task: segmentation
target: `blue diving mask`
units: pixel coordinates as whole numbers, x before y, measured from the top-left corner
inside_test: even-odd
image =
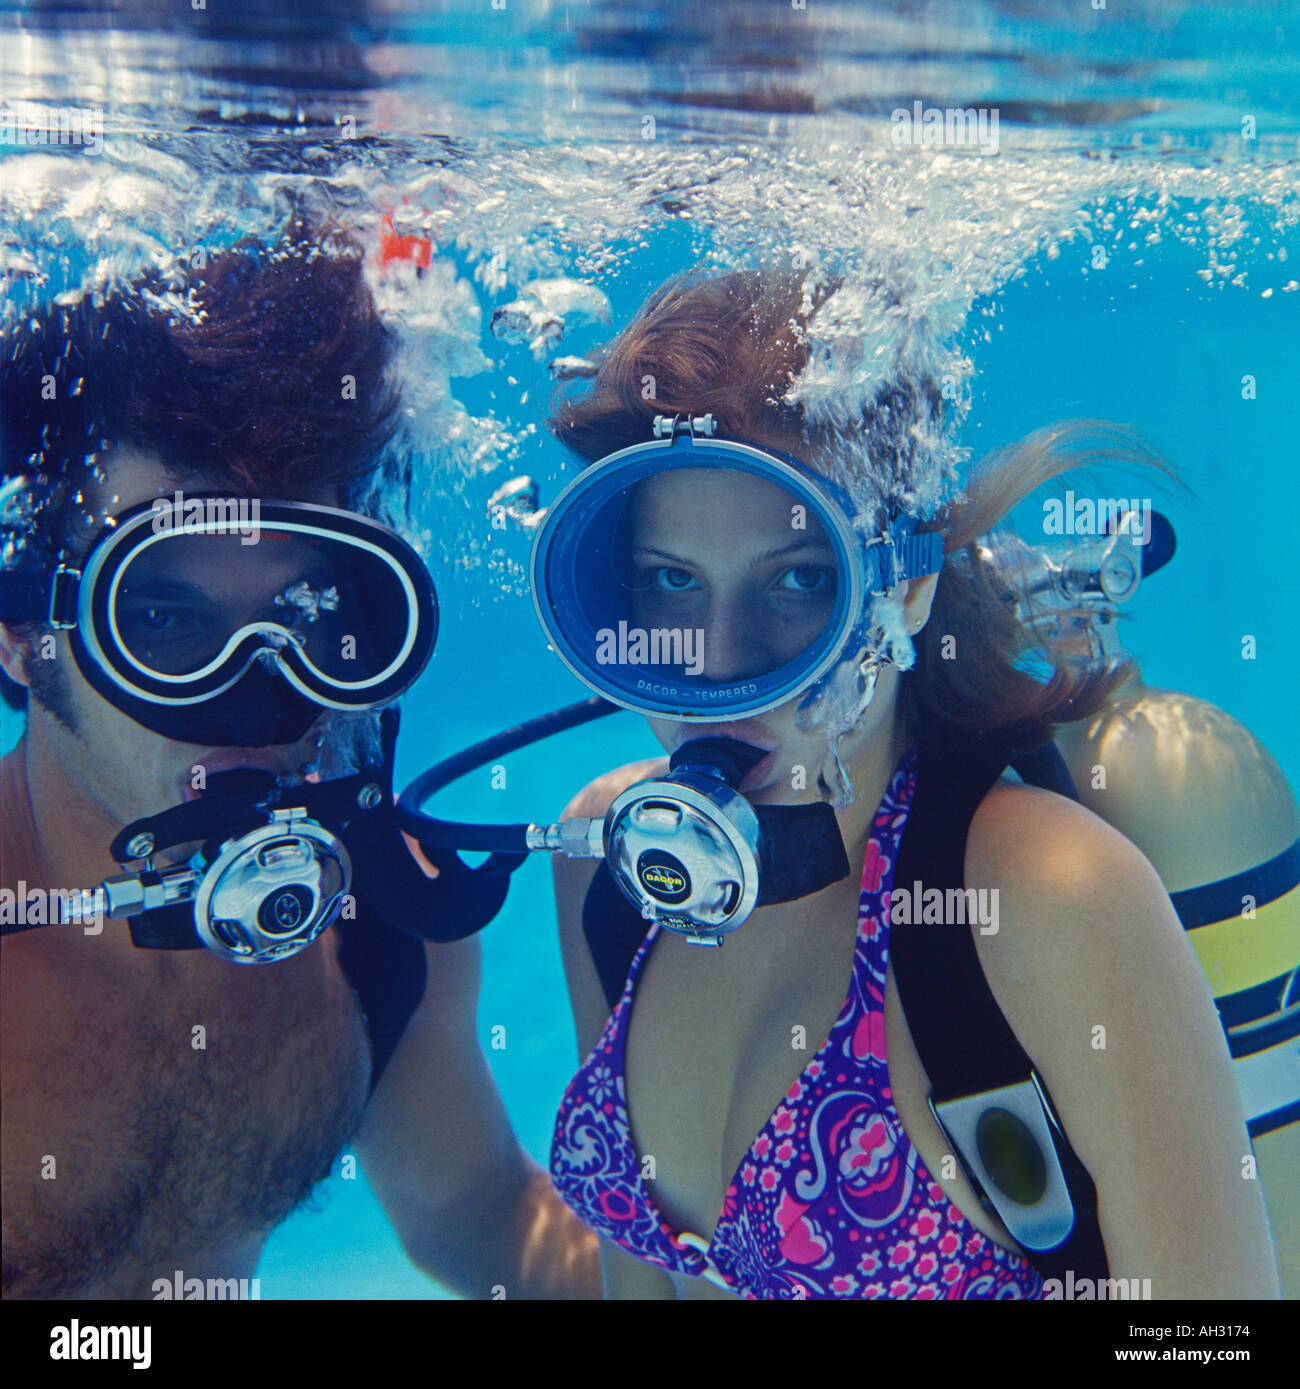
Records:
[[[593,464],[560,493],[538,532],[531,557],[535,609],[554,651],[580,680],[613,704],[653,717],[714,723],[757,716],[802,695],[810,699],[839,664],[867,647],[873,601],[911,578],[940,571],[944,540],[939,532],[916,533],[913,521],[895,520],[879,533],[865,537],[847,493],[798,461],[752,444],[715,437],[713,416],[655,418],[653,440],[615,452]]]
[[[466,772],[563,729],[624,709],[686,723],[726,723],[758,715],[801,696],[807,705],[847,660],[871,676],[872,602],[911,578],[939,571],[944,559],[941,533],[916,534],[905,520],[864,538],[847,495],[799,462],[754,445],[715,437],[712,416],[699,417],[656,417],[653,440],[614,453],[591,466],[559,495],[537,534],[532,556],[533,603],[554,650],[573,673],[602,697],[537,719],[459,753],[417,778],[399,799],[398,818],[405,831],[439,852],[489,851],[491,858],[474,873],[507,874],[535,851],[604,859],[619,890],[647,918],[699,945],[717,946],[758,908],[807,896],[848,875],[850,867],[833,809],[826,803],[755,807],[739,789],[764,752],[738,738],[702,735],[677,746],[666,773],[627,787],[601,819],[493,826],[436,819],[422,808],[435,793]]]

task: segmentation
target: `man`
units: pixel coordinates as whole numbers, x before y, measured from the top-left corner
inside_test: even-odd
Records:
[[[17,326],[5,344],[2,441],[10,512],[17,508],[22,530],[9,533],[0,661],[7,700],[28,714],[20,744],[0,762],[0,885],[25,905],[42,894],[81,890],[120,870],[108,847],[126,826],[181,804],[188,814],[213,813],[251,777],[295,787],[292,801],[374,754],[377,696],[411,683],[433,634],[394,648],[406,666],[385,685],[390,607],[376,604],[369,569],[415,603],[410,621],[431,625],[404,545],[386,530],[342,511],[380,480],[398,403],[385,381],[391,349],[351,247],[324,244],[296,230],[273,254],[234,249],[175,283],[154,276],[101,302],[48,308]],[[266,1239],[353,1140],[410,1258],[430,1275],[467,1297],[599,1296],[595,1243],[518,1147],[474,1034],[480,949],[453,921],[439,920],[437,882],[383,919],[350,911],[307,945],[308,934],[246,966],[249,932],[264,946],[336,871],[338,854],[325,836],[315,877],[269,899],[275,920],[264,915],[206,941],[210,948],[162,948],[133,943],[143,920],[5,930],[2,969],[4,1295],[9,1297],[153,1297],[153,1283],[184,1278],[248,1277]],[[247,534],[199,525],[193,547],[183,497],[215,497]],[[71,585],[102,586],[109,606],[59,609]],[[331,668],[333,635],[373,680],[359,696],[352,666]],[[398,865],[378,869],[352,847],[357,882],[401,878]],[[213,667],[240,675],[219,697],[194,697]],[[244,622],[239,641],[261,643],[255,657],[220,624]],[[183,944],[198,947],[185,902]],[[115,589],[103,558],[120,550]],[[280,519],[260,534],[259,508]]]

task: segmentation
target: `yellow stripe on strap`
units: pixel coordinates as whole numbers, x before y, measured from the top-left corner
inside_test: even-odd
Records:
[[[1253,920],[1237,914],[1220,921],[1197,927],[1187,932],[1216,998],[1239,992],[1291,972],[1300,960],[1300,889],[1300,885],[1284,895],[1256,909]]]

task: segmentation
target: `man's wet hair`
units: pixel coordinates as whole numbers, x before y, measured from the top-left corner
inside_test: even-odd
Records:
[[[204,475],[206,487],[235,495],[295,498],[335,488],[343,505],[357,506],[380,468],[397,427],[400,401],[388,375],[395,344],[368,291],[360,249],[347,236],[297,226],[273,247],[243,243],[211,256],[205,265],[145,275],[106,292],[88,293],[72,304],[48,303],[6,327],[0,348],[0,460],[6,480],[29,476],[47,500],[36,517],[36,547],[50,556],[86,541],[78,496],[114,449],[126,447],[158,458],[167,472]],[[25,707],[26,691],[0,674],[0,696],[13,708]]]

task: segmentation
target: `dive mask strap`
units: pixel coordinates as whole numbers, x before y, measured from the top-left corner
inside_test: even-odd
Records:
[[[943,533],[939,531],[916,532],[906,523],[897,523],[890,532],[893,537],[898,567],[898,582],[941,572],[945,558]]]
[[[944,537],[941,531],[915,532],[911,521],[901,520],[892,524],[884,534],[867,541],[867,563],[869,591],[875,596],[884,596],[900,583],[941,571],[944,561]]]
[[[49,572],[28,571],[0,571],[0,621],[10,624],[47,620],[49,613],[49,600],[51,577]]]
[[[0,571],[0,622],[11,624],[30,622],[48,622],[57,629],[67,629],[75,626],[80,571],[63,563],[49,571]]]

